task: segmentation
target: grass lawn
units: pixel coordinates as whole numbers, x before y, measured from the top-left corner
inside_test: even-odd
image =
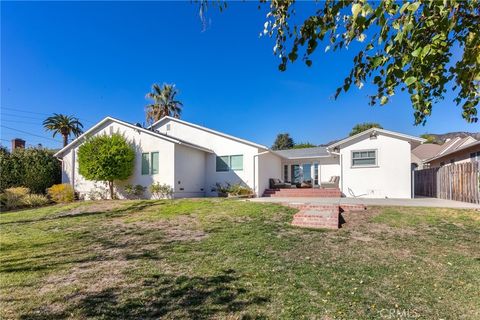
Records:
[[[346,225],[337,231],[299,229],[289,225],[295,210],[277,205],[215,199],[200,200],[89,202],[55,206],[0,214],[1,239],[0,246],[0,318],[41,319],[82,318],[114,319],[125,318],[202,318],[367,319],[480,319],[480,211],[422,208],[372,208],[365,212],[345,214]]]

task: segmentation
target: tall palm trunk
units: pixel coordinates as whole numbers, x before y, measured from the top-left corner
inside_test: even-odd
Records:
[[[68,135],[64,134],[63,135],[63,147],[67,146],[68,144]]]

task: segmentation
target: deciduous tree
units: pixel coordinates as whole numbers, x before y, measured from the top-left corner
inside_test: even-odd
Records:
[[[133,172],[134,166],[135,152],[133,148],[121,134],[116,133],[111,135],[101,135],[92,137],[85,142],[80,146],[78,151],[79,173],[89,180],[106,182],[109,186],[110,196],[111,200],[115,198],[114,189],[114,182],[120,180],[126,180]]]

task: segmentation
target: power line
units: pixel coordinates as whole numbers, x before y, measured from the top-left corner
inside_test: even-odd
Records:
[[[36,114],[43,115],[52,115],[50,114],[39,112],[28,111],[14,108],[4,107],[2,105],[1,109],[5,109],[8,110],[21,112],[26,113]]]
[[[47,113],[28,111],[14,108],[6,107],[2,107],[4,106],[0,107],[1,110],[5,109],[6,110],[15,111],[25,113],[41,115],[47,116],[51,116],[54,114],[52,113]],[[79,118],[81,121],[93,124],[94,124],[98,123],[87,119],[81,118]],[[3,113],[2,111],[2,114],[15,116],[18,117],[25,117],[26,119],[26,116],[21,115],[17,115],[10,113]],[[44,120],[44,118],[35,118],[31,117],[29,118],[35,119]]]
[[[25,118],[38,120],[42,120],[42,118],[28,116],[22,115],[18,115],[10,113],[1,113],[2,117],[5,116],[17,117],[21,118]]]
[[[57,142],[62,142],[60,141],[55,139],[42,136],[31,133],[26,131],[20,130],[6,126],[2,125],[0,125],[2,127],[6,129],[7,129],[19,132],[25,134],[37,137],[44,139],[45,139]]]
[[[38,125],[42,125],[41,123],[31,122],[20,121],[16,120],[4,119],[2,117],[1,122],[11,123],[14,122],[12,123],[28,124]]]

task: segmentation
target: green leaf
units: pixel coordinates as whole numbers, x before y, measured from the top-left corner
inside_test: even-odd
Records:
[[[411,3],[407,2],[403,4],[399,12],[401,13],[399,14],[403,14],[403,13],[407,8],[410,4]]]
[[[408,5],[408,10],[413,13],[417,11],[421,3],[419,2],[415,2]]]
[[[422,50],[422,48],[420,47],[418,48],[411,53],[412,56],[414,57],[418,57],[420,54]]]
[[[410,77],[409,77],[405,80],[405,84],[408,86],[409,86],[415,82],[416,82],[417,78],[416,80],[416,77],[412,76]]]
[[[360,12],[362,8],[362,5],[358,3],[354,3],[352,6],[351,10],[352,12],[353,17],[356,18]]]

